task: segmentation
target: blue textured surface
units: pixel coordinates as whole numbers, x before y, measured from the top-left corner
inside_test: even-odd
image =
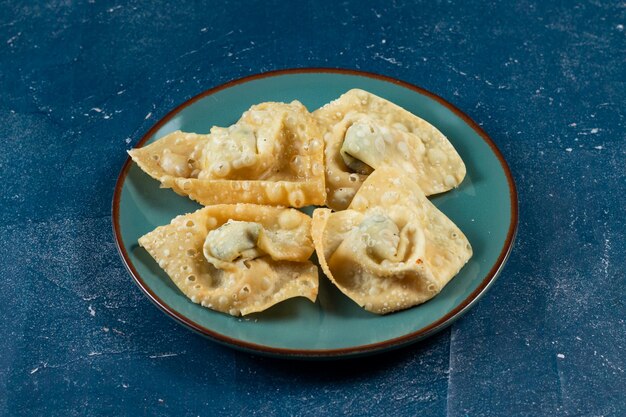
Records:
[[[465,2],[383,3],[348,1],[333,7],[312,2],[191,3],[71,1],[43,3],[3,1],[0,7],[0,177],[0,269],[3,275],[0,296],[0,413],[4,415],[215,415],[350,414],[462,416],[469,415],[626,415],[626,306],[626,170],[625,101],[626,7],[618,2],[504,2],[497,4]],[[517,245],[504,272],[488,294],[463,319],[430,340],[387,355],[340,363],[293,363],[255,357],[217,346],[166,319],[133,285],[117,255],[111,234],[110,203],[116,177],[131,144],[170,108],[201,91],[234,78],[269,70],[303,66],[352,67],[393,76],[422,86],[450,100],[482,125],[504,152],[518,184],[521,217]]]

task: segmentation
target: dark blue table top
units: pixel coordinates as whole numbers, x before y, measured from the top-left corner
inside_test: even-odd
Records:
[[[532,1],[485,3],[454,1],[424,2],[343,2],[335,6],[316,2],[173,2],[151,1],[111,2],[89,0],[38,2],[1,1],[0,14],[0,268],[3,279],[0,294],[0,415],[297,415],[348,414],[461,416],[470,415],[626,415],[626,284],[626,161],[625,108],[626,6],[617,2],[580,2]],[[207,341],[166,318],[134,285],[118,257],[111,231],[110,205],[115,181],[128,149],[152,124],[179,103],[208,88],[245,75],[292,67],[336,67],[361,69],[395,77],[428,88],[463,109],[489,133],[507,158],[518,186],[521,217],[516,246],[500,278],[479,304],[450,328],[424,342],[391,353],[358,360],[329,363],[288,362],[240,353]]]

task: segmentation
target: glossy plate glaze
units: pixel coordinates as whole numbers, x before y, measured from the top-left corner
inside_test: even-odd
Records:
[[[140,147],[174,130],[207,133],[213,125],[228,126],[253,104],[265,101],[300,101],[312,111],[352,88],[361,88],[392,101],[435,125],[446,135],[458,151],[467,166],[467,176],[459,188],[436,197],[431,200],[463,230],[473,247],[474,255],[465,267],[435,298],[420,306],[385,316],[378,316],[364,311],[334,288],[321,273],[319,297],[315,304],[301,298],[288,300],[262,313],[237,318],[209,310],[191,302],[177,288],[151,257],[137,243],[138,237],[168,222],[177,215],[193,211],[201,206],[164,188],[128,160],[123,167],[116,186],[113,202],[113,224],[115,237],[121,257],[137,284],[154,303],[171,317],[202,335],[236,348],[275,356],[309,358],[321,358],[357,356],[392,349],[424,338],[444,328],[460,317],[486,290],[501,270],[512,247],[517,225],[517,196],[510,172],[501,154],[486,133],[460,111],[439,97],[418,87],[390,78],[368,73],[331,69],[296,69],[261,74],[234,81],[207,91],[182,104],[159,121],[135,146]]]

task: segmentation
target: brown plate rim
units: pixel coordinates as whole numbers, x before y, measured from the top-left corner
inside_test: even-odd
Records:
[[[352,75],[377,79],[396,84],[433,99],[447,108],[469,125],[489,146],[497,158],[505,174],[508,183],[511,209],[511,220],[504,245],[495,263],[477,288],[456,307],[438,320],[418,330],[402,336],[376,343],[335,349],[312,349],[308,350],[280,348],[262,345],[235,339],[206,328],[176,311],[155,294],[145,283],[133,265],[122,240],[119,220],[121,192],[132,161],[129,156],[121,169],[115,186],[112,204],[112,220],[113,232],[118,251],[124,264],[136,283],[155,305],[172,318],[200,334],[220,343],[243,350],[272,356],[294,358],[339,358],[365,355],[397,348],[423,339],[449,326],[473,305],[496,279],[510,255],[518,226],[518,199],[516,187],[510,170],[501,152],[485,131],[466,114],[453,105],[434,93],[410,83],[387,76],[359,70],[321,67],[323,68],[298,68],[277,70],[252,75],[230,81],[205,91],[187,100],[169,112],[146,132],[134,147],[140,147],[159,129],[183,109],[202,98],[236,85],[258,79],[292,74],[309,73],[330,73]]]

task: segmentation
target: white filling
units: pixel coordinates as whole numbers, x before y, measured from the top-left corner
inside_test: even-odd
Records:
[[[174,153],[172,153],[169,149],[165,149],[161,157],[158,161],[159,164],[164,171],[170,175],[177,177],[189,177],[192,170],[186,156]]]
[[[258,162],[257,145],[257,139],[252,127],[244,123],[238,123],[226,129],[220,128],[214,128],[212,131],[212,139],[205,147],[202,154],[203,166],[209,170],[201,174],[201,178],[212,177],[223,178],[230,174],[233,169],[236,170],[253,166]]]

